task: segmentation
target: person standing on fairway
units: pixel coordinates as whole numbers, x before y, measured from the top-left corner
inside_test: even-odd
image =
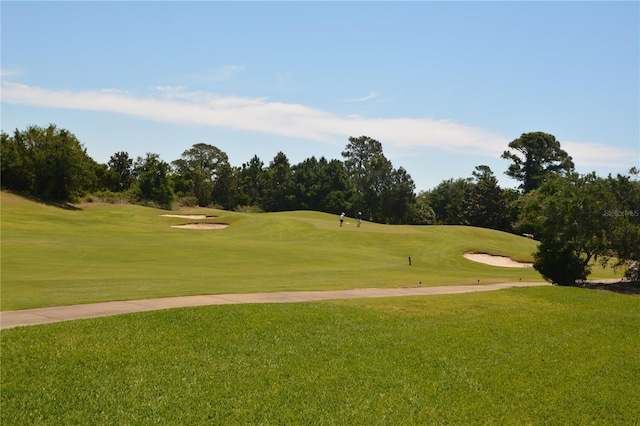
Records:
[[[339,219],[340,221],[340,227],[344,226],[343,225],[344,218],[346,213],[342,212]]]
[[[357,218],[356,219],[357,223],[357,227],[360,227],[361,223],[362,216],[362,212],[359,211],[357,214]]]

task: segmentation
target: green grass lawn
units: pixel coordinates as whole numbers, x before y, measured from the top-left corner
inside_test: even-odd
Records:
[[[464,259],[461,253],[469,251],[508,255],[517,260],[531,261],[537,243],[532,240],[498,231],[462,226],[394,226],[365,223],[359,229],[352,218],[340,229],[337,216],[307,211],[252,214],[196,208],[179,212],[218,216],[205,221],[230,224],[228,228],[220,230],[171,229],[170,225],[188,223],[188,219],[162,217],[167,213],[179,213],[131,205],[87,205],[75,210],[67,210],[27,200],[3,191],[1,202],[2,260],[2,310],[10,310],[115,300],[184,295],[300,290],[317,290],[378,287],[424,286],[543,280],[533,269],[517,269],[487,266]]]
[[[0,421],[1,425],[96,424],[323,424],[519,424],[639,424],[640,370],[637,355],[640,350],[640,298],[574,288],[542,287],[515,289],[486,293],[284,304],[229,305],[176,309],[10,329],[0,331],[1,366]],[[309,212],[251,214],[191,208],[180,213],[216,215],[207,221],[230,224],[227,229],[206,231],[170,228],[190,220],[162,217],[166,211],[129,205],[90,205],[68,210],[33,202],[2,192],[2,310],[151,297],[202,294],[302,290],[467,284],[542,279],[534,270],[491,267],[463,259],[464,251],[488,252],[530,262],[536,242],[510,234],[471,227],[443,226],[390,226],[367,223],[357,229],[353,218],[341,229],[334,215]],[[596,270],[599,277],[613,277],[612,271]]]
[[[640,297],[562,287],[541,287],[504,290],[485,293],[286,304],[234,305],[176,309],[2,330],[2,364],[1,421],[2,425],[142,424],[235,425],[258,424],[379,425],[476,424],[631,425],[640,423],[640,361]]]

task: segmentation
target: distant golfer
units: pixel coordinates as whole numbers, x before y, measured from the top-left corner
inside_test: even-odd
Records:
[[[346,213],[342,212],[339,219],[340,221],[340,227],[344,226],[343,225],[345,214]]]
[[[357,227],[360,227],[361,223],[362,216],[362,212],[358,212],[357,215],[356,219],[357,225]]]

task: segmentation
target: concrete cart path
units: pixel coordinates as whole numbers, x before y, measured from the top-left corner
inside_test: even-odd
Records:
[[[0,329],[49,323],[71,320],[109,316],[130,313],[182,307],[231,304],[266,303],[286,303],[344,299],[449,294],[488,291],[517,287],[546,286],[550,284],[543,282],[512,282],[483,285],[473,285],[403,288],[370,288],[328,291],[303,291],[237,294],[225,294],[158,298],[126,301],[118,301],[11,311],[0,312]]]

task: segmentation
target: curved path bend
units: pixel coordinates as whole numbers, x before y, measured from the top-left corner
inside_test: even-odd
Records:
[[[427,287],[387,288],[371,288],[325,291],[302,291],[259,293],[239,294],[225,294],[171,297],[124,301],[119,301],[63,306],[0,312],[0,329],[42,324],[71,320],[91,318],[164,309],[197,306],[233,304],[266,303],[287,303],[343,299],[370,298],[427,295],[451,294],[499,290],[508,288],[540,286],[551,285],[544,282],[512,282],[495,284]]]

